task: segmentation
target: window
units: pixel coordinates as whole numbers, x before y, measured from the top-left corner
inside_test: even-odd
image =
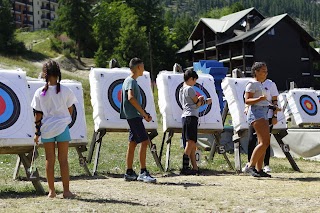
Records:
[[[269,29],[268,35],[275,35],[275,31],[273,27],[270,31]]]

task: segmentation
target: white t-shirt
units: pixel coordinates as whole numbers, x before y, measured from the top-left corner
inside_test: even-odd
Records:
[[[261,83],[255,80],[249,81],[252,83],[246,86],[246,91],[249,92],[254,92],[258,91],[259,92],[254,94],[257,95],[253,97],[258,97],[261,95],[266,95],[267,97],[267,103],[265,102],[258,103],[257,105],[272,105],[269,103],[272,103],[272,97],[274,96],[278,96],[279,94],[275,83],[269,79],[266,79],[265,81]],[[268,110],[268,118],[272,118],[273,114],[273,112],[272,110]]]
[[[43,113],[42,123],[41,130],[41,137],[45,139],[51,138],[63,133],[65,129],[72,121],[71,116],[68,110],[69,107],[78,102],[73,92],[67,87],[60,84],[60,91],[57,95],[56,90],[56,85],[52,86],[49,86],[45,96],[41,95],[43,87],[37,89],[32,100],[31,105],[32,108],[38,111],[42,111]]]

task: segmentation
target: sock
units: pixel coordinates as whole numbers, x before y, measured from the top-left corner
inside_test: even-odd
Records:
[[[188,169],[189,167],[189,163],[190,159],[189,159],[188,155],[184,154],[183,157],[183,163],[182,168],[184,169]]]
[[[133,169],[127,169],[126,172],[126,174],[131,175],[133,173]]]
[[[141,168],[140,174],[141,174],[147,171],[147,169],[145,168]]]

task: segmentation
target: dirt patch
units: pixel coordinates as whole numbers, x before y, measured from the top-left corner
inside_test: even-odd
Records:
[[[2,199],[0,208],[7,212],[32,212],[142,212],[291,212],[295,211],[302,212],[317,212],[320,207],[320,179],[318,173],[275,173],[271,179],[261,178],[259,179],[242,175],[221,174],[201,176],[184,176],[172,175],[168,177],[158,175],[158,184],[149,184],[138,182],[124,182],[122,175],[102,176],[93,179],[81,180],[78,179],[71,181],[71,188],[79,195],[75,200],[67,200],[61,199],[61,194],[55,199],[48,199],[42,196],[30,198],[26,198],[22,197],[18,199],[12,198]],[[61,190],[61,183],[59,182],[56,187]]]

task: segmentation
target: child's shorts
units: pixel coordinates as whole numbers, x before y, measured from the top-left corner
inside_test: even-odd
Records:
[[[144,118],[138,117],[130,119],[127,120],[127,121],[130,127],[129,134],[129,141],[135,141],[136,143],[140,143],[149,139],[149,138],[142,120]]]
[[[64,132],[60,134],[59,135],[52,138],[48,138],[48,139],[41,138],[41,142],[43,143],[50,142],[63,142],[70,141],[71,139],[70,133],[69,131],[69,127],[67,126]]]
[[[182,117],[182,137],[184,145],[185,148],[186,142],[189,140],[193,140],[191,141],[197,142],[197,138],[198,122],[198,117],[194,116],[188,116],[186,117]]]
[[[247,120],[250,126],[254,121],[261,119],[269,120],[268,119],[268,114],[269,106],[263,106],[251,105],[247,114]]]

